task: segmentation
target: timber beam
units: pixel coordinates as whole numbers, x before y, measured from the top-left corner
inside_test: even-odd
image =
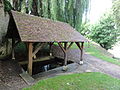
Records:
[[[33,59],[32,57],[33,53],[32,55],[33,49],[33,45],[32,44],[34,43],[28,43],[28,71],[29,75],[32,75],[32,69]]]
[[[79,64],[82,65],[83,63],[83,52],[84,42],[81,42],[81,46],[79,42],[75,42],[78,47],[80,50],[81,51],[80,56],[80,60]]]
[[[63,70],[66,71],[67,69],[67,65],[66,67],[67,63],[67,52],[71,46],[72,46],[74,42],[71,42],[68,46],[68,42],[64,42],[64,46],[63,47],[62,43],[59,42],[58,44],[62,51],[63,51],[64,55],[64,63]]]
[[[32,57],[36,57],[36,53],[38,53],[38,51],[47,43],[41,43],[34,51],[32,55]]]
[[[55,42],[51,42],[47,44],[49,44],[49,53],[51,57],[52,55],[52,54],[51,50],[52,46],[54,43]]]

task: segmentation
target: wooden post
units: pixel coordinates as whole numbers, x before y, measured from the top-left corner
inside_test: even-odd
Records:
[[[62,70],[65,71],[69,68],[65,65],[67,65],[67,56],[65,47],[68,48],[67,47],[67,42],[66,45],[63,46],[65,46],[64,48],[61,43],[58,43],[58,44],[62,50],[64,54],[64,65]]]
[[[79,42],[76,42],[76,44],[80,50],[81,51],[80,56],[80,62],[79,62],[82,66],[83,62],[83,50],[84,42],[81,42],[81,46]]]
[[[81,57],[80,61],[83,61],[83,52],[84,42],[81,42]]]
[[[50,42],[49,45],[49,53],[51,57],[52,55],[52,54],[51,50],[52,46],[54,43],[55,42]]]
[[[15,40],[16,39],[12,38],[12,59],[15,60],[15,54],[14,50],[15,44]]]
[[[8,55],[8,39],[6,39],[6,55]]]
[[[32,59],[32,55],[33,49],[32,43],[28,43],[28,71],[29,75],[32,75],[32,63],[33,63]]]
[[[67,44],[69,43],[65,42],[64,45],[65,52],[64,55],[64,61],[65,59],[64,64],[66,67],[67,63]]]

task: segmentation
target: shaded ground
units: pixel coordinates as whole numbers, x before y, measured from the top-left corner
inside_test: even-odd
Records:
[[[18,62],[16,62],[12,60],[0,60],[0,90],[10,90],[8,89],[13,90],[17,90],[19,88],[25,87],[27,85],[19,75],[22,71],[21,70],[21,69],[17,63]]]
[[[46,74],[40,75],[40,76],[44,77],[42,76],[49,75],[45,77],[48,77],[62,74],[75,73],[80,73],[88,71],[97,72],[102,72],[110,75],[114,77],[120,78],[120,67],[116,65],[110,63],[99,59],[93,56],[86,54],[84,56],[84,64],[82,65],[77,64],[72,66],[71,64],[70,68],[72,68],[67,71],[69,72],[62,72],[61,69],[56,71],[52,71],[54,72],[50,74],[52,75]],[[19,88],[22,88],[27,86],[27,85],[24,81],[19,75],[21,73],[21,69],[17,63],[18,62],[16,62],[12,60],[0,60],[0,90],[9,90],[7,89],[16,90]],[[68,53],[68,59],[78,63],[80,58],[80,53],[78,49],[73,49],[75,50],[70,50]],[[55,49],[53,49],[53,55],[57,56],[58,57],[63,57],[63,54],[59,48],[55,47]],[[39,80],[42,78],[38,79]]]

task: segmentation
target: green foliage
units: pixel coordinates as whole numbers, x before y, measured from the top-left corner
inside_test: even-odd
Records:
[[[35,15],[56,20],[69,23],[72,26],[78,31],[80,32],[80,31],[82,20],[83,15],[86,15],[87,18],[87,13],[89,9],[89,6],[90,0],[9,0],[14,8],[15,10],[20,11],[24,13],[34,14]]]
[[[120,37],[120,0],[114,0],[113,3],[112,9],[113,11],[113,15],[115,19],[116,27],[118,28],[119,32],[118,31],[119,35],[119,36]],[[119,41],[120,39],[120,38],[119,38]]]
[[[41,80],[34,85],[24,89],[22,90],[119,90],[120,88],[120,80],[115,78],[102,73],[97,72],[93,72],[91,73],[84,73],[67,75],[57,76],[52,78],[44,79],[46,80]]]
[[[13,8],[8,0],[3,0],[4,6],[4,7],[5,12],[9,12],[12,8],[13,10]]]
[[[113,19],[112,14],[104,14],[104,15],[99,22],[99,23],[96,24],[91,27],[91,32],[89,36],[92,40],[98,43],[104,48],[107,50],[112,48],[112,44],[113,46],[117,40],[118,32],[119,31],[115,28],[114,17]]]
[[[86,22],[85,22],[81,24],[81,28],[79,30],[81,34],[87,37],[88,37],[88,36],[90,32],[90,25],[91,27],[90,23]]]

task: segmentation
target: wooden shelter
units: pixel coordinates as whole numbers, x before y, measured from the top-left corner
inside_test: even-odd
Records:
[[[9,25],[8,24],[8,29],[6,37],[12,39],[12,59],[15,59],[14,54],[14,48],[19,42],[23,42],[27,44],[28,52],[28,72],[31,76],[32,74],[32,69],[33,57],[35,57],[37,52],[47,43],[48,45],[49,43],[50,49],[54,42],[59,44],[58,45],[62,50],[64,53],[64,64],[66,67],[67,63],[67,51],[73,44],[74,42],[77,45],[81,52],[80,57],[81,57],[80,61],[82,61],[83,48],[84,42],[87,42],[87,39],[82,36],[82,35],[69,25],[66,23],[61,22],[43,18],[35,16],[33,16],[29,15],[14,11],[11,11]],[[40,43],[37,48],[34,49],[35,46],[32,45],[35,43],[37,43],[35,42]]]

